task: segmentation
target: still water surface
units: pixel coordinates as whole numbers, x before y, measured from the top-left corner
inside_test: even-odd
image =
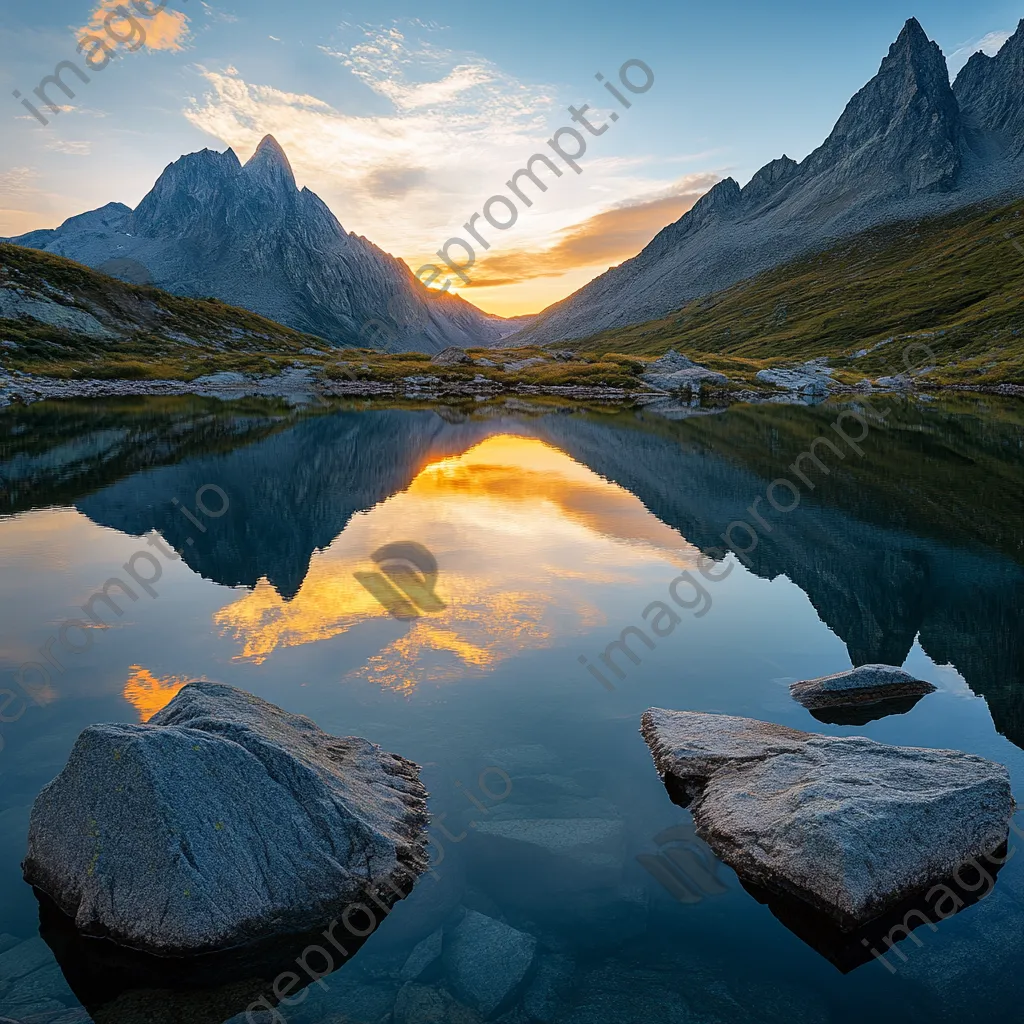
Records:
[[[1011,859],[984,900],[934,929],[921,928],[887,957],[844,973],[772,915],[691,835],[688,812],[670,802],[637,729],[647,706],[733,713],[823,732],[970,751],[1007,764],[1018,792],[1024,792],[1024,666],[1019,618],[1024,600],[1024,421],[1019,405],[969,398],[924,404],[893,401],[888,419],[785,515],[766,510],[764,491],[835,418],[837,408],[746,407],[677,421],[633,410],[292,408],[189,400],[52,404],[0,412],[0,663],[5,685],[33,697],[24,714],[0,728],[0,1018],[73,1021],[78,1002],[38,935],[38,903],[19,875],[31,805],[88,723],[148,720],[191,678],[238,685],[339,735],[358,734],[421,763],[431,796],[437,864],[345,967],[285,1015],[298,1023],[389,1020],[412,947],[469,908],[537,937],[544,961],[560,979],[540,1018],[582,1024],[610,1021],[978,1021],[1019,1014],[1024,938],[1024,858]],[[854,727],[819,723],[789,697],[789,683],[870,662],[896,663],[939,688],[908,712]],[[672,629],[605,686],[585,669],[654,601],[666,601],[670,582],[697,564],[703,550],[730,569]],[[354,576],[377,569],[369,555],[392,541],[417,541],[437,557],[439,610],[399,622]],[[101,629],[59,631],[126,562],[150,583]],[[722,533],[759,497],[771,528],[744,559],[723,551]],[[508,830],[537,839],[509,856]],[[443,964],[421,980],[436,990],[446,985]]]

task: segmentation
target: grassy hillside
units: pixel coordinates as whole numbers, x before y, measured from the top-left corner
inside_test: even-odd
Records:
[[[327,343],[250,312],[212,299],[193,299],[176,296],[153,287],[128,284],[60,256],[0,242],[0,288],[9,301],[41,302],[42,321],[34,316],[0,317],[0,350],[5,367],[48,376],[136,379],[190,379],[222,369],[272,372],[306,348],[328,349]],[[61,325],[60,320],[88,313],[109,332],[109,337],[90,335]]]
[[[793,261],[711,296],[689,302],[674,314],[639,325],[605,332],[569,345],[582,352],[657,355],[672,347],[727,373],[739,367],[800,361],[819,356],[832,356],[832,364],[849,372],[838,375],[851,381],[892,373],[900,353],[884,345],[875,352],[855,359],[856,352],[902,336],[932,334],[925,339],[939,357],[937,370],[927,378],[937,383],[986,384],[1024,381],[1024,200],[997,209],[974,207],[938,218],[886,226],[857,235],[824,252]]]

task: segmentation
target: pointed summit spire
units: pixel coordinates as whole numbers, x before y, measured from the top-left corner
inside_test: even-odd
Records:
[[[954,187],[961,167],[960,109],[951,89],[946,61],[939,46],[928,38],[919,22],[911,17],[881,63],[878,74],[853,97],[825,144],[808,158],[809,169],[815,173],[832,167],[850,181],[884,177],[891,181],[903,180],[911,194],[920,191],[944,191]]]
[[[266,184],[278,186],[283,185],[295,189],[296,185],[291,165],[283,149],[274,137],[268,134],[262,139],[253,155],[242,168],[244,173]]]

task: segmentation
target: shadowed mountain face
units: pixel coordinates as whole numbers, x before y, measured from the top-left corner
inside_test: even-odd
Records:
[[[206,150],[186,155],[167,167],[150,192],[134,211],[117,202],[73,218],[54,230],[35,231],[12,240],[17,244],[42,249],[117,275],[117,262],[130,261],[136,275],[140,266],[155,285],[176,294],[197,297],[212,296],[340,345],[383,347],[434,352],[449,346],[491,345],[501,337],[497,322],[460,298],[428,291],[406,266],[362,237],[345,231],[325,204],[309,189],[298,189],[286,155],[273,137],[267,136],[244,167],[230,148],[224,154]]]
[[[1007,193],[1021,194],[1024,141],[1024,23],[995,59],[976,54],[951,88],[944,56],[915,19],[909,21],[881,64],[878,74],[852,98],[827,140],[800,164],[784,156],[765,165],[743,189],[730,177],[719,183],[678,221],[662,230],[639,255],[595,279],[582,289],[539,314],[516,339],[521,342],[575,338],[660,317],[696,297],[713,293],[804,253],[822,250],[835,240],[876,225],[933,215]]]
[[[991,57],[980,51],[973,55],[956,79],[953,90],[960,105],[966,129],[971,133],[981,137],[989,136],[1002,152],[1015,157],[1024,154],[1024,104],[1020,101],[1024,91],[1024,20],[1022,20],[1015,35],[1006,43],[996,56]]]
[[[836,406],[736,408],[720,415],[674,422],[640,413],[466,419],[427,410],[257,414],[250,408],[232,439],[222,419],[206,418],[203,430],[184,431],[182,414],[169,404],[163,436],[152,413],[140,430],[139,411],[106,418],[102,432],[76,445],[69,436],[74,420],[37,419],[32,451],[17,451],[0,464],[0,474],[46,468],[54,497],[67,502],[81,476],[82,445],[113,482],[75,503],[94,522],[137,536],[158,529],[196,572],[221,584],[252,587],[264,576],[287,601],[297,594],[316,550],[329,546],[352,518],[407,487],[427,463],[462,452],[494,434],[513,433],[539,438],[631,493],[686,540],[719,559],[731,545],[722,537],[735,520],[751,521],[750,506],[757,499],[771,530],[760,529],[756,548],[741,530],[732,535],[752,550],[742,556],[752,572],[767,579],[784,575],[804,591],[822,619],[846,644],[853,664],[902,663],[916,639],[935,662],[952,664],[988,702],[998,730],[1024,748],[1024,657],[1019,642],[1019,610],[1024,604],[1024,476],[1020,472],[1020,419],[1015,407],[966,400],[941,406],[894,403],[885,426],[873,430],[863,444],[864,455],[838,461],[826,453],[830,469],[788,514],[773,512],[763,499],[769,482],[780,477],[837,416]],[[210,483],[230,496],[230,509],[204,534],[198,533],[173,502],[192,508],[196,492]],[[155,453],[148,469],[128,439],[135,436]],[[36,488],[31,504],[47,504],[47,490]]]
[[[490,423],[450,424],[432,412],[413,413],[385,412],[341,413],[308,420],[256,443],[219,455],[203,456],[132,476],[76,504],[93,521],[135,535],[157,529],[197,573],[224,585],[253,587],[264,576],[285,599],[293,598],[303,583],[314,551],[328,547],[354,516],[407,487],[420,469],[430,461],[466,450],[494,430]],[[229,495],[229,509],[206,534],[200,534],[172,501],[193,508],[197,491],[210,483]]]

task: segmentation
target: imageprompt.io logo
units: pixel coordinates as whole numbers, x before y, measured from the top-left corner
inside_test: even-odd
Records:
[[[355,572],[354,577],[394,618],[404,621],[414,620],[424,614],[444,610],[446,605],[435,593],[438,571],[437,561],[429,550],[418,542],[402,541],[385,545],[371,554],[371,560],[378,565],[380,572]]]
[[[707,897],[728,892],[727,888],[717,877],[718,861],[709,847],[697,836],[692,824],[686,823],[666,829],[654,837],[655,844],[661,848],[656,855],[640,854],[635,858],[662,886],[678,902],[686,904],[700,903]]]

